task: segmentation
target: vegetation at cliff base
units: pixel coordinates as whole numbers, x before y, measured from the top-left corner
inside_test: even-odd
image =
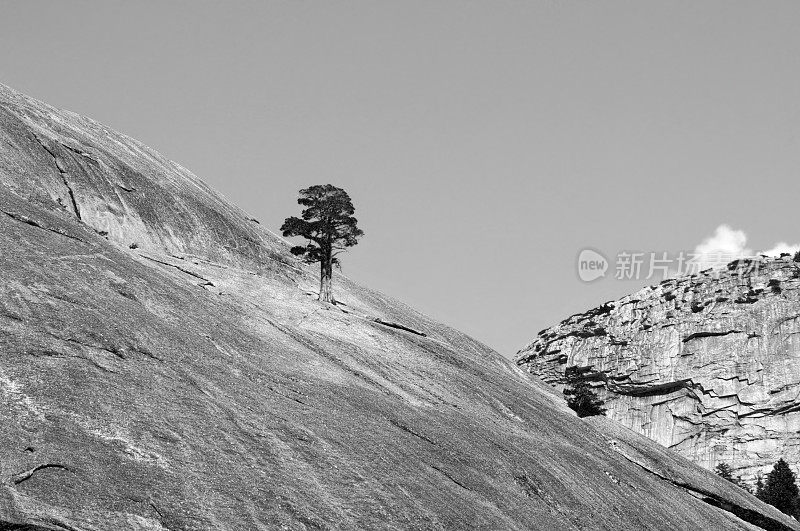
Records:
[[[739,478],[734,476],[732,467],[726,463],[720,463],[715,467],[714,472],[718,475],[724,479],[731,482],[749,492],[751,491],[748,485]]]
[[[597,396],[591,385],[586,381],[578,367],[569,367],[565,372],[566,384],[563,392],[567,401],[567,405],[577,413],[579,417],[597,416],[605,414],[604,404]]]
[[[798,488],[796,484],[796,476],[784,459],[779,459],[771,471],[767,476],[762,488],[757,490],[757,495],[761,500],[774,506],[783,512],[788,514],[792,514],[796,516],[798,507]]]
[[[734,483],[734,479],[732,473],[732,468],[727,463],[721,463],[716,466],[714,470],[716,474],[725,479]]]

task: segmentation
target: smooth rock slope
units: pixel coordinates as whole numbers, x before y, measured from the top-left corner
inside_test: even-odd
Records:
[[[80,116],[52,108],[0,85],[0,490],[0,529],[64,530],[435,529],[800,529],[798,524],[729,483],[607,419],[579,420],[551,389],[483,345],[392,300],[339,277],[335,279],[340,306],[323,305],[314,300],[315,272],[293,259],[286,244],[226,202],[186,170],[139,143]]]
[[[733,262],[722,272],[707,271],[695,276],[670,280],[564,320],[557,326],[541,331],[535,340],[519,353],[519,363],[562,391],[565,383],[564,373],[570,366],[590,382],[606,403],[609,417],[708,468],[727,462],[744,478],[752,482],[759,471],[767,473],[778,459],[784,457],[797,471],[800,455],[800,264],[786,256]]]

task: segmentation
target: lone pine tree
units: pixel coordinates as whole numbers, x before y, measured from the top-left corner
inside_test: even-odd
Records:
[[[338,255],[358,243],[357,239],[365,234],[357,226],[357,220],[353,215],[355,210],[350,197],[345,190],[328,184],[312,186],[299,191],[298,204],[305,207],[300,218],[292,216],[286,219],[281,228],[284,237],[300,236],[310,241],[304,246],[291,247],[291,253],[297,256],[303,256],[308,263],[320,262],[320,280],[319,301],[334,303],[331,285],[333,266],[339,264]]]
[[[782,459],[778,459],[780,460],[774,465],[773,469],[767,476],[760,494],[759,498],[775,507],[785,513],[789,514],[793,511],[798,493],[798,488],[795,482],[795,475],[792,471],[787,463]]]

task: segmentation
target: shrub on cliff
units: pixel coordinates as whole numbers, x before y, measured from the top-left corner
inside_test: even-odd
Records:
[[[727,480],[731,482],[735,482],[732,473],[732,469],[727,463],[721,463],[716,466],[714,470],[716,474],[722,478]]]
[[[603,403],[598,397],[590,385],[583,377],[580,371],[577,367],[569,367],[565,372],[566,385],[563,392],[567,401],[567,405],[577,413],[580,418],[591,416],[604,415],[606,410],[603,407]]]
[[[783,459],[779,459],[779,461],[774,465],[773,469],[767,476],[758,498],[774,506],[783,512],[788,514],[792,514],[796,507],[796,501],[798,494],[798,488],[795,482],[796,477],[794,473]]]
[[[750,487],[744,482],[739,478],[734,476],[731,466],[726,463],[720,463],[715,467],[714,472],[722,478],[733,483],[746,491],[751,492]]]
[[[755,496],[761,499],[762,497],[764,487],[763,476],[759,470],[756,477],[756,481],[754,491]]]
[[[778,295],[782,294],[782,290],[780,280],[776,279],[770,279],[768,283],[768,286],[773,294]]]

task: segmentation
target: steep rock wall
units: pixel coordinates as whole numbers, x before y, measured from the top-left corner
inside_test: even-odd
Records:
[[[566,371],[569,367],[591,385],[606,404],[608,416],[710,469],[722,461],[734,467],[738,473],[752,480],[758,471],[768,471],[780,456],[792,463],[800,463],[800,291],[800,265],[787,257],[736,261],[721,272],[708,271],[691,277],[673,279],[577,315],[539,333],[535,340],[519,352],[517,362],[563,391]]]

